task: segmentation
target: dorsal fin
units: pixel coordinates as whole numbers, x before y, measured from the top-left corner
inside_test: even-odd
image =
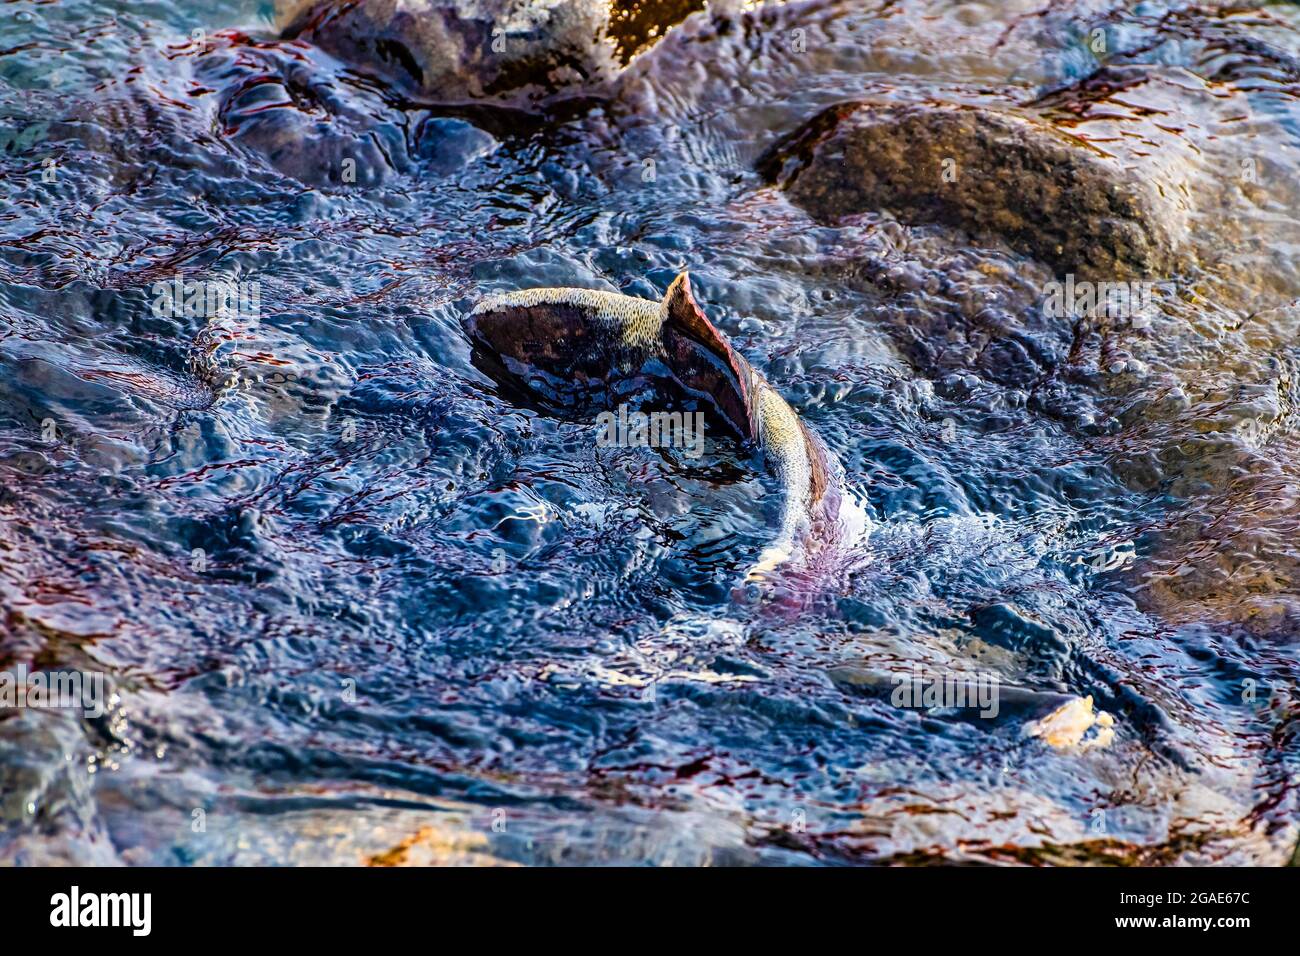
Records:
[[[668,366],[679,383],[690,393],[707,397],[744,441],[752,441],[758,438],[752,392],[752,370],[746,360],[735,352],[726,338],[709,320],[694,298],[688,274],[685,270],[674,279],[664,298],[663,343]]]

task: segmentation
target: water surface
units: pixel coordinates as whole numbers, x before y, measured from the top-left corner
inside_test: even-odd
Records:
[[[1296,413],[1300,225],[1295,184],[1300,12],[1286,4],[1235,12],[1141,4],[807,3],[696,13],[634,60],[616,87],[528,112],[425,101],[302,43],[276,41],[269,5],[15,1],[0,13],[0,661],[107,673],[114,698],[104,718],[36,711],[0,713],[1,856],[17,863],[368,863],[1285,862],[1297,841],[1300,429]],[[874,213],[818,225],[753,170],[762,151],[826,105],[863,96],[913,102],[936,99],[1048,110],[1087,141],[1137,135],[1183,179],[1195,265],[1166,283],[1151,316],[1123,330],[1052,318],[1042,306],[1049,270],[999,243]],[[684,267],[717,323],[827,441],[877,526],[863,570],[795,616],[735,602],[731,589],[765,544],[779,504],[771,482],[721,436],[696,460],[671,449],[598,447],[595,422],[549,414],[509,396],[472,364],[460,319],[481,294],[536,285],[580,285],[657,298]],[[868,679],[912,668],[986,673],[1039,692],[1090,695],[1117,719],[1110,748],[1059,752],[1023,735],[1023,722],[894,708]],[[257,316],[158,315],[154,284],[176,278],[257,282]]]

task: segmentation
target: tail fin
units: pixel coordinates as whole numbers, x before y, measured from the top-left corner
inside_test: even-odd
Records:
[[[754,399],[754,372],[746,360],[735,352],[726,338],[709,320],[695,300],[687,273],[682,271],[671,284],[663,301],[664,317],[662,335],[667,364],[674,377],[688,393],[708,399],[744,441],[756,441],[759,434]]]

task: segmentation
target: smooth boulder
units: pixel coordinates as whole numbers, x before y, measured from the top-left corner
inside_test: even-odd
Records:
[[[909,222],[942,222],[981,235],[992,235],[1059,270],[1110,277],[1137,273],[1145,277],[1163,277],[1179,268],[1186,227],[1186,209],[1155,174],[1122,154],[1105,150],[1041,120],[983,107],[953,104],[882,104],[855,102],[830,107],[768,150],[758,161],[758,170],[784,186],[790,198],[821,222],[833,222],[848,214],[886,210]]]

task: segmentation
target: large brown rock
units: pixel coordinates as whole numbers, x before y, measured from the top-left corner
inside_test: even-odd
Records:
[[[534,98],[612,78],[617,70],[614,41],[609,34],[610,6],[605,0],[292,0],[277,0],[277,22],[287,38],[302,38],[343,59],[440,100],[457,101],[489,97]]]
[[[760,157],[758,169],[784,185],[791,199],[823,223],[865,211],[888,211],[909,222],[944,222],[977,234],[994,235],[1061,272],[1079,272],[1111,277],[1136,273],[1155,280],[1177,268],[1186,227],[1185,208],[1165,191],[1159,175],[1045,122],[989,108],[951,104],[878,104],[861,102],[831,106]]]

